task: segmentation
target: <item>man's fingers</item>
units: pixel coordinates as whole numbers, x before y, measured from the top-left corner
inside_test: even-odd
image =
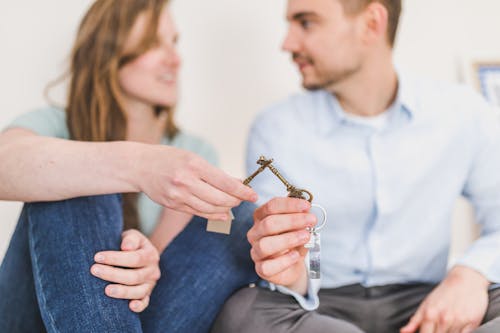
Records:
[[[301,259],[300,255],[298,251],[292,250],[283,255],[269,260],[259,261],[255,263],[255,267],[256,271],[261,278],[267,279],[280,273],[286,270],[296,263]]]
[[[306,200],[294,198],[285,197],[283,198],[275,198],[269,201],[265,204],[257,209],[254,214],[254,219],[256,222],[261,220],[268,216],[273,215],[281,214],[302,213],[307,212],[311,207],[310,203]]]
[[[310,233],[306,230],[301,230],[268,237],[264,237],[258,240],[252,244],[252,248],[257,258],[264,259],[270,257],[275,256],[283,252],[291,249],[305,244],[309,241]]]
[[[134,312],[139,313],[145,310],[149,304],[150,298],[150,296],[147,296],[140,300],[134,300],[129,303],[129,308]]]
[[[476,327],[477,329],[477,325],[469,324],[470,325],[466,325],[460,332],[461,333],[471,333],[473,332]]]
[[[416,332],[422,321],[422,314],[420,310],[420,308],[411,318],[407,325],[402,328],[401,328],[400,332],[403,333],[412,333]]]
[[[138,300],[142,299],[147,296],[149,296],[154,286],[152,283],[145,283],[140,285],[134,286],[128,286],[117,284],[111,284],[105,287],[105,294],[110,297],[120,299]]]
[[[293,214],[285,214],[269,216],[260,221],[248,231],[248,238],[250,242],[268,236],[277,235],[295,230],[299,230],[314,226],[317,222],[317,218],[314,214],[306,213],[297,213]]]
[[[419,333],[435,333],[436,325],[434,322],[426,321],[424,322],[423,322],[420,328]]]
[[[155,281],[159,279],[160,275],[159,267],[154,266],[149,266],[144,268],[136,269],[126,269],[105,265],[96,264],[91,267],[91,274],[103,280],[114,283],[132,286],[137,285],[153,280]]]
[[[436,322],[435,332],[438,333],[448,333],[455,332],[453,333],[459,332],[460,331],[456,329],[457,325],[463,326],[458,322],[457,318],[455,318],[449,313],[445,312],[441,312],[438,317],[438,319]],[[453,326],[455,326],[455,329],[453,329]]]

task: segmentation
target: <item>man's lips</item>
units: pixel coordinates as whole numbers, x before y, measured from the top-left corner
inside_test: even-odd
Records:
[[[307,61],[294,61],[300,71],[303,71],[309,67],[313,66],[312,65],[312,63]]]
[[[310,66],[312,66],[312,61],[304,57],[303,57],[295,55],[293,56],[293,60],[301,71]]]

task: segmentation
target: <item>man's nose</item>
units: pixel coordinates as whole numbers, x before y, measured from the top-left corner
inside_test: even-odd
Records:
[[[299,45],[297,40],[292,31],[289,29],[285,38],[282,44],[282,50],[288,52],[293,53],[298,51]]]

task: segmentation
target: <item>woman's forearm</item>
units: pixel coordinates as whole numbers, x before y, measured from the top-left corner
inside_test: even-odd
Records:
[[[0,135],[0,200],[9,200],[29,202],[38,201],[52,201],[81,196],[140,191],[134,180],[139,150],[145,145],[129,142],[108,142],[98,143],[80,142],[37,136],[25,130],[17,129],[12,129]]]
[[[143,192],[160,205],[179,211],[218,220],[227,219],[230,208],[237,206],[242,200],[257,201],[257,194],[239,180],[228,175],[210,164],[204,159],[192,152],[170,146],[146,144],[128,141],[92,143],[71,141],[38,136],[28,131],[20,129],[12,129],[0,135],[0,200],[11,200],[28,202],[37,201],[53,201],[82,196],[116,193]]]

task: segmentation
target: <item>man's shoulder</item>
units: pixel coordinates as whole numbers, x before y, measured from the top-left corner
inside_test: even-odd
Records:
[[[402,82],[403,88],[403,102],[407,102],[415,108],[417,112],[436,116],[443,115],[452,115],[455,117],[468,115],[472,116],[484,108],[488,108],[488,104],[482,96],[470,86],[462,83],[456,83],[419,76],[405,76]],[[436,113],[437,109],[440,112]]]
[[[402,76],[402,84],[404,89],[417,97],[422,99],[427,98],[433,99],[437,97],[441,96],[440,101],[451,95],[457,97],[463,96],[464,92],[467,95],[474,93],[473,89],[464,84],[458,83],[417,75],[412,75],[406,74]]]

